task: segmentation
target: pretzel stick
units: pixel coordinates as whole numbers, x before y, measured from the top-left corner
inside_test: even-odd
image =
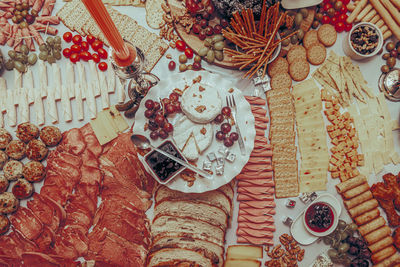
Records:
[[[264,29],[265,25],[266,14],[267,8],[266,4],[266,0],[264,0],[263,3],[262,10],[259,23],[260,23],[258,31],[258,34],[263,34]]]
[[[361,20],[364,22],[370,22],[373,17],[374,16],[375,16],[377,12],[375,11],[377,10],[373,9]]]
[[[399,40],[400,40],[400,28],[393,19],[390,14],[381,3],[379,0],[370,0],[371,3],[380,15],[386,24],[392,32],[395,37]]]
[[[397,25],[400,25],[400,13],[394,5],[388,0],[381,0],[382,3],[390,13],[391,14],[393,19],[396,21]]]
[[[399,10],[400,8],[400,0],[391,0],[392,4],[395,5]]]
[[[367,4],[367,5],[357,16],[355,20],[355,22],[358,22],[362,20],[372,8],[372,5],[371,4]]]
[[[381,19],[379,14],[377,14],[371,19],[370,23],[375,24],[377,21]]]
[[[357,16],[366,5],[368,0],[360,0],[357,4],[355,8],[348,18],[347,18],[346,22],[350,24],[351,23],[353,23]]]

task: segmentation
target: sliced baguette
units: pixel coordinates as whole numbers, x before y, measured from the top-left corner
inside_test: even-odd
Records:
[[[157,216],[153,219],[153,223],[151,227],[153,242],[157,242],[157,240],[163,237],[181,236],[185,236],[195,238],[212,242],[220,246],[223,246],[225,241],[225,232],[219,227],[213,225],[205,221],[199,220],[195,220],[191,218],[180,217],[174,216]]]
[[[221,192],[225,194],[229,199],[233,200],[234,194],[234,190],[232,186],[232,183],[229,183],[225,185],[220,187],[221,188],[216,189],[216,190]]]
[[[164,237],[157,240],[157,242],[154,242],[150,250],[150,253],[163,249],[168,248],[181,248],[193,250],[197,252],[210,259],[213,265],[218,266],[223,266],[223,262],[224,260],[223,256],[224,252],[224,248],[213,243],[208,241],[187,237],[181,237],[177,236],[175,237]]]
[[[164,200],[164,201],[157,203],[154,208],[154,216],[160,216],[164,215],[173,216],[179,216],[186,217],[194,219],[199,219],[204,220],[215,226],[219,226],[222,230],[226,230],[228,222],[228,216],[221,208],[210,205],[210,204],[198,202],[190,200]]]
[[[148,263],[147,267],[159,267],[176,266],[180,263],[184,262],[198,264],[193,266],[206,267],[213,267],[211,260],[207,258],[201,254],[192,250],[187,249],[175,248],[165,248],[150,254],[148,258]],[[191,266],[193,265],[189,265],[187,266]]]

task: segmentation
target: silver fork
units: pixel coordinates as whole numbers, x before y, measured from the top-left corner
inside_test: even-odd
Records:
[[[240,150],[242,155],[245,155],[246,153],[246,152],[243,139],[241,134],[240,129],[238,125],[236,115],[237,109],[234,97],[233,95],[229,95],[231,96],[226,96],[226,100],[227,104],[231,109],[231,111],[234,122],[238,136],[238,141]]]

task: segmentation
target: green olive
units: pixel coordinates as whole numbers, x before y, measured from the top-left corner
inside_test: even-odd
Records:
[[[338,223],[338,227],[337,225],[338,229],[339,229],[343,230],[347,225],[345,221],[343,220],[339,220]]]
[[[224,39],[223,35],[219,34],[215,35],[212,37],[212,42],[215,43],[221,41],[225,40]]]
[[[285,39],[281,42],[282,46],[286,47],[287,46],[290,44],[290,38],[286,39]]]
[[[390,57],[390,53],[385,53],[382,55],[382,59],[386,60]]]
[[[25,21],[21,21],[23,22],[20,22],[19,26],[21,29],[26,28],[28,27],[28,23]]]
[[[29,54],[28,58],[28,62],[30,65],[34,65],[37,61],[37,55],[34,53],[30,53],[32,54]]]
[[[298,39],[296,35],[292,35],[294,36],[291,36],[290,41],[292,44],[296,44],[298,41]]]
[[[204,47],[200,49],[198,53],[199,55],[199,56],[203,57],[207,55],[207,54],[210,49],[206,47]]]
[[[186,63],[187,61],[187,56],[183,54],[179,56],[179,62],[182,63]]]
[[[17,23],[21,22],[23,19],[24,18],[20,15],[16,15],[16,17]]]
[[[319,21],[321,21],[323,17],[323,14],[322,13],[318,13],[315,15],[315,19]]]
[[[334,9],[337,11],[339,11],[343,6],[343,2],[341,1],[337,1],[334,5]]]
[[[340,236],[341,241],[345,240],[349,235],[348,233],[344,231],[344,232],[341,233]]]
[[[390,52],[391,51],[395,48],[395,44],[392,42],[390,42],[386,44],[386,50]]]
[[[333,241],[331,237],[327,236],[324,236],[322,239],[324,243],[324,244],[328,245],[332,244],[332,240]]]
[[[22,11],[23,9],[21,4],[17,4],[15,7],[17,11]]]
[[[27,10],[29,10],[29,4],[27,2],[23,2],[25,3],[22,3],[22,9]]]
[[[387,64],[389,68],[393,68],[395,66],[396,62],[396,58],[392,57],[389,57],[387,60],[386,64]]]
[[[215,43],[214,42],[213,48],[216,50],[220,50],[218,51],[224,50],[222,49],[226,46],[225,45],[223,41],[219,41]]]
[[[50,55],[47,57],[47,61],[51,64],[55,63],[56,61],[55,57]]]
[[[24,73],[26,70],[26,68],[24,64],[18,61],[14,61],[14,66],[19,72]]]
[[[193,68],[192,64],[190,64],[187,66],[187,70],[193,70]]]
[[[222,51],[220,51],[216,50],[215,52],[214,50],[215,56],[215,58],[219,61],[223,61],[224,57],[224,55]]]
[[[19,23],[18,22],[16,15],[15,14],[12,18],[12,22],[15,24]]]
[[[10,60],[6,61],[4,65],[7,70],[9,71],[13,70],[14,66],[14,61],[12,59],[8,59]]]
[[[61,44],[61,37],[59,36],[55,36],[54,39],[54,43],[57,44]]]
[[[304,38],[304,31],[301,29],[299,29],[297,33],[298,34],[296,34],[298,39],[301,40]]]
[[[349,223],[349,230],[353,231],[353,232],[357,230],[357,225],[355,223],[351,223],[350,225]]]
[[[320,23],[318,20],[314,20],[312,24],[312,28],[314,29],[318,28],[318,27]]]
[[[383,65],[381,68],[382,73],[386,73],[389,72],[390,69],[388,65]]]
[[[42,44],[39,46],[39,50],[42,52],[45,52],[43,51],[47,52],[47,48],[46,44],[42,43],[44,44]]]
[[[48,38],[47,36],[46,42],[47,44],[52,45],[54,42],[54,38],[50,36]]]
[[[329,17],[333,17],[335,14],[335,9],[333,8],[329,8],[327,11],[327,13]]]
[[[27,10],[23,10],[22,12],[21,10],[21,16],[25,18],[28,13],[28,11]]]
[[[341,253],[347,252],[350,247],[351,246],[347,243],[343,243],[339,245],[338,252]]]
[[[55,43],[53,47],[53,49],[57,51],[61,51],[61,44]]]
[[[205,47],[211,47],[212,46],[212,42],[211,38],[206,38],[203,43]]]
[[[26,55],[29,53],[29,47],[28,49],[27,45],[23,44],[20,48],[21,52],[22,53]]]
[[[337,257],[338,255],[338,251],[335,249],[331,249],[333,248],[329,249],[327,253],[328,255],[328,256],[332,258],[333,257]]]
[[[286,36],[293,32],[293,30],[291,29],[285,29],[282,31],[282,35],[281,36],[285,37]]]
[[[8,51],[8,55],[11,59],[15,59],[16,55],[16,52],[14,50],[10,50]]]
[[[209,50],[205,58],[208,63],[213,63],[215,59],[215,55],[213,50]]]
[[[23,54],[19,53],[18,53],[15,58],[16,61],[21,61],[19,62],[25,63],[24,60],[25,62],[25,58]]]
[[[53,54],[53,55],[56,60],[60,60],[61,58],[61,53],[59,51],[55,51]]]
[[[185,64],[180,64],[179,68],[180,72],[183,72],[187,70],[187,65]]]
[[[299,27],[301,23],[303,20],[303,15],[301,13],[297,13],[295,16],[294,22],[296,27]]]
[[[308,15],[308,10],[306,8],[302,8],[301,10],[300,8],[300,13],[302,14],[303,18],[306,18]]]
[[[39,59],[46,61],[48,56],[48,52],[47,51],[43,51],[39,53]]]

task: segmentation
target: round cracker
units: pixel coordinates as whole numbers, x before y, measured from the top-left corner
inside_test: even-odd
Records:
[[[281,57],[277,57],[275,60],[268,65],[268,75],[271,77],[281,73],[288,73],[289,68],[289,64],[285,58]]]
[[[293,62],[289,67],[289,73],[293,80],[297,81],[301,81],[305,79],[308,76],[310,69],[309,63],[305,60],[300,60]]]
[[[312,45],[315,43],[319,43],[317,31],[315,30],[311,30],[307,32],[306,33],[303,39],[303,46],[307,49]]]
[[[289,64],[291,64],[296,61],[302,60],[306,60],[306,50],[303,46],[299,45],[293,45],[289,50],[287,56],[287,60]]]
[[[337,33],[334,26],[330,24],[324,24],[317,30],[318,39],[323,45],[328,46],[328,47],[333,45],[336,41],[337,37]]]
[[[319,43],[314,43],[312,46],[307,49],[307,58],[310,63],[314,65],[318,65],[322,64],[325,60],[327,53],[325,46],[318,42]]]
[[[290,89],[292,84],[292,80],[290,76],[287,72],[283,73],[280,73],[272,77],[270,82],[271,88],[275,90]]]

